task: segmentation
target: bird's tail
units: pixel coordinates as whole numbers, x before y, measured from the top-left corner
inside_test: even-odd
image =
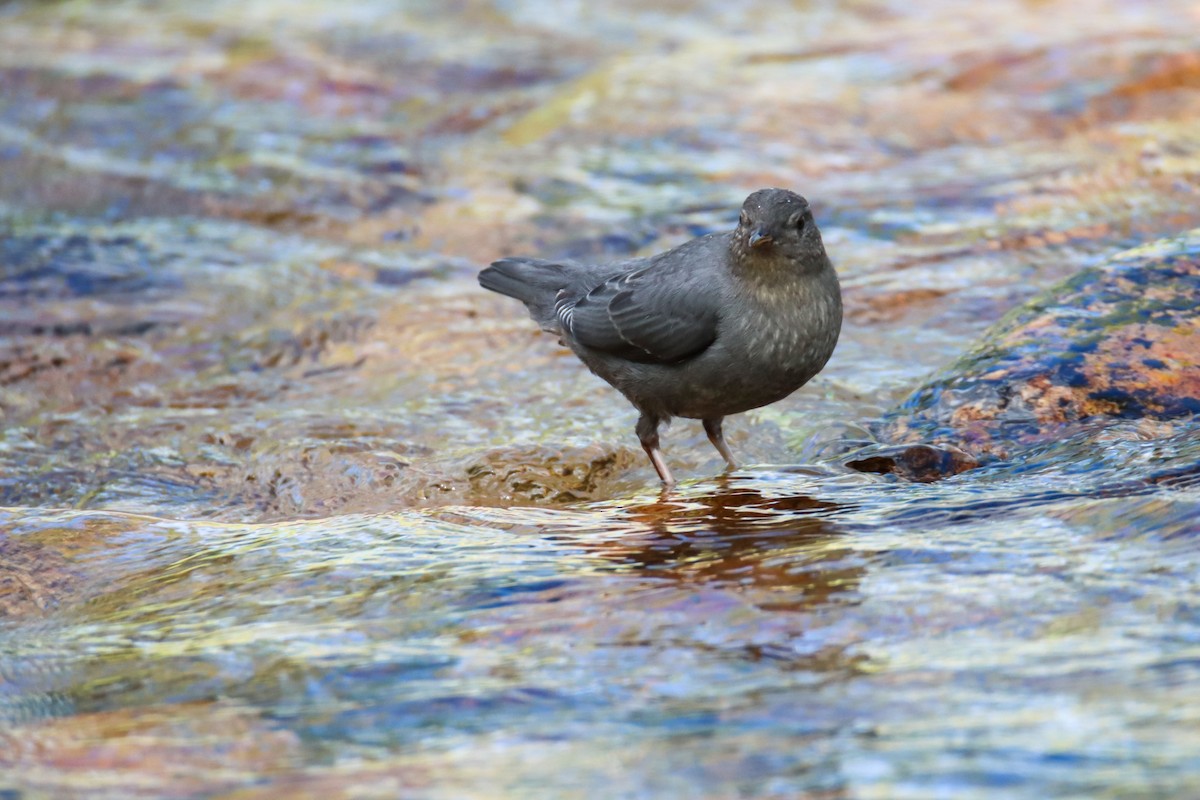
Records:
[[[511,257],[496,261],[479,273],[478,279],[482,287],[519,300],[525,303],[532,318],[545,330],[557,333],[558,327],[554,307],[557,292],[571,283],[567,267],[562,264],[545,260],[521,257]]]

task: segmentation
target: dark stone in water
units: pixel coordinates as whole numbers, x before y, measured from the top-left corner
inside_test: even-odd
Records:
[[[956,363],[912,394],[900,408],[888,415],[878,429],[882,441],[958,447],[974,456],[1007,456],[1016,448],[1060,436],[1084,421],[1137,418],[1174,419],[1200,413],[1200,230],[1176,239],[1166,240],[1121,253],[1099,266],[1087,268],[1010,314]],[[928,475],[927,465],[944,464],[951,474],[966,462],[902,448],[896,454],[860,459],[858,468],[904,474],[916,467],[916,475]]]
[[[934,446],[926,444],[912,444],[878,448],[857,454],[861,457],[846,462],[846,466],[859,471],[880,474],[894,474],[905,479],[918,482],[931,482],[977,468],[981,462],[969,453],[951,445]]]

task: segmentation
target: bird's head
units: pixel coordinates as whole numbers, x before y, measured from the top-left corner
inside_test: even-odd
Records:
[[[823,263],[825,254],[821,237],[806,199],[786,189],[771,188],[755,191],[745,200],[734,236],[735,248],[741,260],[749,264],[797,260],[803,262]]]

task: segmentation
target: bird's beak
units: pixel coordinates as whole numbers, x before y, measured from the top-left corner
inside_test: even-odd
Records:
[[[757,228],[751,232],[748,239],[748,243],[751,248],[756,248],[768,245],[773,241],[772,237],[764,232],[762,228]]]

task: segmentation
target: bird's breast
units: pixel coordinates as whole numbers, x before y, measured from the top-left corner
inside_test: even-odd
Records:
[[[796,375],[799,380],[806,380],[822,368],[836,345],[842,322],[842,309],[840,293],[834,276],[831,280],[779,287],[753,287],[750,297],[743,298],[740,305],[742,313],[732,320],[729,345],[756,367],[769,373]]]

